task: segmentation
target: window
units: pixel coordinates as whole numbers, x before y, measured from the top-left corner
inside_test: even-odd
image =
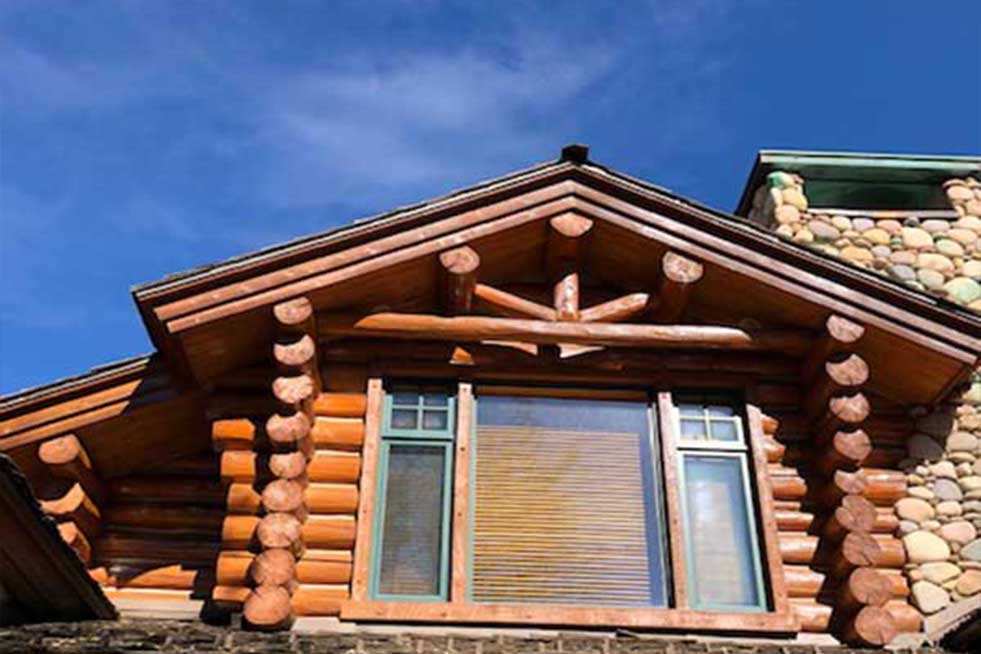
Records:
[[[682,510],[690,601],[695,608],[729,611],[738,610],[762,610],[765,606],[760,553],[758,544],[749,474],[748,450],[743,429],[743,420],[730,399],[709,396],[679,395],[674,409],[679,423],[677,444],[682,494]]]
[[[461,384],[460,401],[444,387],[394,385],[386,390],[379,440],[373,534],[365,608],[342,610],[342,617],[576,624],[627,624],[636,626],[703,627],[777,631],[792,628],[793,619],[785,597],[773,597],[764,582],[764,565],[776,549],[772,532],[763,539],[757,516],[755,466],[766,463],[753,455],[746,407],[729,396],[705,393],[526,388]]]
[[[454,423],[453,400],[444,388],[396,387],[386,398],[380,455],[377,495],[378,509],[375,527],[375,563],[372,576],[372,596],[381,599],[441,600],[447,598],[447,575]]]

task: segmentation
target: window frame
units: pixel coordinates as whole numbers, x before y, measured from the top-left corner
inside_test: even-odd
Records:
[[[453,524],[451,513],[453,507],[455,454],[454,448],[456,403],[454,389],[449,384],[442,387],[447,397],[447,427],[442,430],[428,430],[421,427],[425,393],[435,387],[428,384],[413,384],[397,382],[392,384],[392,389],[383,389],[381,425],[377,447],[377,457],[375,487],[374,491],[376,500],[371,519],[372,555],[370,561],[370,574],[367,581],[369,597],[377,601],[412,602],[446,602],[450,591],[450,547]],[[392,446],[441,448],[444,453],[439,560],[438,592],[434,594],[424,595],[383,593],[380,589],[390,456]],[[405,406],[394,403],[394,395],[399,387],[418,389],[419,398],[417,402],[417,428],[409,430],[390,427],[393,409]]]
[[[755,384],[751,380],[725,385],[713,378],[703,392],[710,393],[743,391],[746,459],[757,525],[756,534],[767,605],[765,611],[706,610],[690,606],[679,502],[677,441],[680,434],[671,414],[672,392],[664,388],[692,389],[691,377],[679,385],[665,379],[646,391],[652,399],[650,403],[660,447],[664,510],[666,518],[670,607],[600,607],[552,604],[476,604],[468,602],[472,472],[471,439],[475,424],[472,371],[453,373],[458,379],[455,407],[456,426],[450,536],[449,600],[420,602],[379,600],[369,596],[368,581],[371,571],[375,478],[377,474],[384,405],[383,378],[370,377],[364,451],[362,489],[351,598],[342,602],[340,619],[457,624],[525,624],[753,632],[771,634],[790,634],[799,630],[800,624],[788,597],[779,548],[774,505],[763,445],[762,414],[755,401]],[[578,375],[567,383],[558,376],[545,386],[479,375],[481,392],[491,387],[524,388],[530,394],[545,394],[556,388],[567,398],[570,391],[615,397],[623,393],[637,393],[638,384],[598,376],[593,380]],[[401,379],[409,377],[400,363],[376,363],[372,374]]]

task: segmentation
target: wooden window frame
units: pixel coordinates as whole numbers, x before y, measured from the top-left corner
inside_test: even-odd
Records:
[[[670,608],[586,607],[580,605],[496,603],[472,603],[468,601],[470,534],[472,522],[471,482],[473,473],[472,436],[475,425],[473,384],[464,380],[457,385],[450,541],[449,600],[420,602],[375,600],[368,593],[371,543],[365,543],[363,537],[371,538],[375,496],[364,491],[377,483],[383,401],[381,378],[369,380],[369,398],[363,459],[362,490],[351,599],[342,603],[340,619],[348,620],[425,623],[611,627],[777,634],[793,634],[801,627],[788,599],[779,549],[772,493],[763,448],[762,413],[754,402],[755,389],[751,383],[745,386],[744,436],[749,450],[746,459],[757,519],[756,529],[768,609],[760,612],[703,610],[690,606],[678,479],[679,461],[674,443],[680,434],[673,418],[672,391],[660,390],[650,393],[661,457],[669,583]],[[528,393],[548,396],[549,390],[562,389],[563,397],[621,397],[638,392],[615,388],[586,390],[579,379],[567,387],[558,378],[551,387],[518,386],[492,386],[499,391],[526,388]],[[481,380],[482,393],[494,382]],[[715,384],[704,391],[717,394],[720,388]],[[678,388],[690,389],[692,384],[679,384]]]

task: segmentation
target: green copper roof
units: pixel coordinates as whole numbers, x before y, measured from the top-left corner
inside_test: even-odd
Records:
[[[799,174],[805,181],[805,192],[813,207],[885,209],[949,209],[941,185],[945,180],[956,177],[981,176],[981,156],[955,156],[765,150],[759,152],[736,211],[738,215],[747,215],[751,206],[752,194],[770,172],[780,170]]]

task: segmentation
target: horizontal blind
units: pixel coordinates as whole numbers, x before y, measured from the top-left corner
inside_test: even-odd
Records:
[[[477,432],[475,458],[475,486],[471,592],[474,601],[610,605],[650,605],[652,598],[647,533],[641,436],[635,433],[562,430],[542,427],[480,426]]]

